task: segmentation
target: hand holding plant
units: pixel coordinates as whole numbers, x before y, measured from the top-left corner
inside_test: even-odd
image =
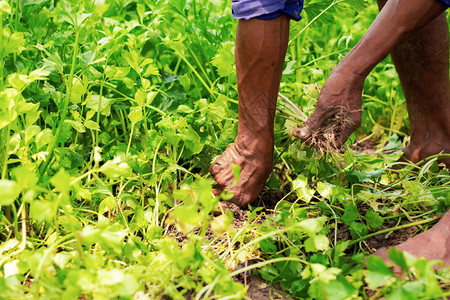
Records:
[[[309,145],[322,150],[330,150],[340,148],[354,131],[358,128],[361,122],[362,91],[364,83],[364,77],[357,74],[344,72],[339,65],[332,72],[322,89],[314,112],[305,123],[303,127],[294,130],[293,135],[304,141]]]

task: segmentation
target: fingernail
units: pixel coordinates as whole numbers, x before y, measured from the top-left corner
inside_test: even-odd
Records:
[[[308,135],[308,130],[305,128],[295,128],[293,134],[296,136],[300,138],[306,138]]]

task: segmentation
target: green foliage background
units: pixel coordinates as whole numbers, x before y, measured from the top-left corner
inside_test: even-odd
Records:
[[[402,224],[423,224],[423,229],[448,207],[450,196],[448,170],[439,170],[435,156],[422,167],[407,164],[405,172],[393,172],[391,166],[402,153],[398,150],[408,142],[408,126],[404,97],[392,63],[387,59],[374,70],[366,81],[362,126],[348,144],[367,138],[377,141],[376,154],[357,154],[349,147],[345,153],[319,155],[288,136],[287,131],[294,124],[291,116],[281,113],[276,118],[276,161],[266,191],[282,191],[284,196],[270,215],[261,208],[252,208],[243,227],[237,231],[231,226],[232,214],[214,217],[212,213],[219,200],[211,195],[213,181],[208,174],[210,162],[234,140],[237,126],[237,98],[233,48],[236,24],[227,1],[145,0],[78,1],[66,0],[2,0],[0,4],[0,258],[0,299],[36,298],[153,299],[168,297],[182,300],[187,294],[195,298],[241,299],[245,297],[246,287],[232,280],[232,276],[254,269],[266,282],[277,283],[294,297],[321,299],[367,298],[371,295],[425,299],[446,296],[450,275],[444,268],[436,274],[425,259],[405,258],[402,253],[392,252],[392,260],[408,270],[409,278],[397,277],[379,260],[369,257],[366,271],[362,270],[363,253],[371,250],[363,241],[381,228],[387,234]],[[308,115],[313,111],[318,91],[335,65],[359,39],[376,15],[375,3],[356,0],[306,1],[303,21],[291,24],[291,38],[280,90]],[[187,235],[182,243],[174,234],[174,228]],[[348,232],[349,239],[338,239],[338,232]],[[249,267],[235,271],[237,265],[251,262]]]

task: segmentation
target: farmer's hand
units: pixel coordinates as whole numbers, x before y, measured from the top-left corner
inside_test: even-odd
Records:
[[[315,146],[312,137],[315,139],[329,140],[331,136],[320,136],[329,131],[331,126],[339,126],[333,132],[332,137],[333,141],[329,141],[331,146],[337,149],[341,147],[352,133],[355,130],[359,127],[361,120],[362,91],[365,77],[351,72],[345,72],[338,66],[332,71],[330,76],[324,84],[317,102],[316,109],[306,122],[303,127],[294,129],[293,135],[299,138],[311,146]]]

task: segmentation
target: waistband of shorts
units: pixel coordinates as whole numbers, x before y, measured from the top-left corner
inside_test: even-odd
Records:
[[[282,1],[278,0],[233,0],[232,4],[232,8],[233,16],[237,19],[245,19],[247,20],[253,18],[266,19],[272,19],[280,16],[283,14],[287,15],[292,19],[297,21],[301,19],[301,12],[303,8],[303,0],[286,0]]]

